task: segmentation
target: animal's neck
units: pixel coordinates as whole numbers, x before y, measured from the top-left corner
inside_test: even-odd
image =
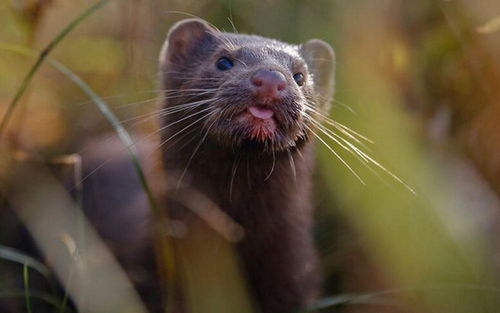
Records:
[[[295,197],[303,195],[309,188],[313,163],[312,146],[309,142],[294,150],[271,153],[263,153],[241,150],[234,150],[218,146],[208,139],[200,147],[197,140],[193,140],[193,143],[183,147],[181,151],[165,151],[165,166],[170,173],[176,173],[177,182],[195,189],[203,193],[223,209],[235,217],[247,210],[258,211],[261,207],[267,211],[273,211],[274,207],[289,206],[288,201],[294,201]]]
[[[197,149],[200,138],[196,138],[182,149],[178,146],[164,151],[165,165],[168,175],[178,175],[175,183],[182,177],[183,185],[203,194],[225,212],[237,223],[243,227],[244,235],[237,247],[249,278],[249,282],[254,288],[257,298],[265,313],[276,312],[290,312],[311,302],[318,294],[320,280],[317,272],[316,257],[312,237],[312,211],[310,195],[313,160],[313,148],[311,143],[304,143],[296,150],[272,154],[252,153],[224,148],[208,140]],[[174,188],[166,199],[174,199],[170,202],[175,211],[179,202],[175,200]]]

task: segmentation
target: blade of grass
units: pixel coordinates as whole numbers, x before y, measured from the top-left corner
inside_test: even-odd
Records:
[[[73,177],[76,188],[76,192],[75,201],[78,208],[83,211],[83,186],[80,182],[82,181],[82,159],[80,155],[76,154],[74,157],[74,173]],[[78,224],[78,232],[79,244],[78,244],[81,248],[86,247],[85,234],[85,229],[84,220],[80,218]],[[64,313],[66,310],[69,298],[69,288],[65,288],[61,307],[58,313]],[[68,275],[66,282],[66,287],[71,285],[74,272],[75,262],[76,257],[74,254],[70,267]]]
[[[157,204],[140,163],[134,142],[129,134],[109,107],[98,94],[94,92],[88,84],[62,64],[52,59],[51,64],[75,83],[84,92],[92,99],[98,108],[111,125],[126,148],[127,149],[135,171],[139,179],[141,186],[147,197],[149,206],[154,215],[161,218],[162,221],[164,217]],[[167,236],[159,235],[157,238],[160,249],[160,257],[162,261],[162,266],[165,266],[166,275],[170,278],[167,281],[167,295],[169,299],[166,304],[172,304],[175,290],[174,286],[175,268],[174,260],[171,256],[173,255],[172,246],[168,241]]]
[[[335,296],[323,298],[317,301],[306,310],[306,312],[315,312],[321,310],[323,310],[342,305],[359,304],[389,304],[381,297],[385,294],[373,292],[375,293],[346,294],[342,294]]]
[[[318,300],[309,307],[305,312],[314,312],[318,310],[323,310],[340,305],[353,304],[390,304],[389,298],[386,296],[394,296],[422,292],[430,292],[457,291],[480,292],[484,295],[489,294],[497,298],[500,292],[500,288],[494,286],[466,284],[439,284],[437,285],[432,285],[416,287],[408,287],[388,289],[363,293],[350,293],[327,297]]]
[[[51,58],[47,58],[47,63],[52,66],[73,81],[83,92],[89,96],[114,129],[120,139],[127,149],[137,175],[140,181],[142,187],[147,197],[150,208],[154,214],[163,218],[163,213],[159,209],[154,198],[153,193],[147,181],[143,170],[137,155],[134,142],[126,130],[122,125],[119,120],[109,107],[97,93],[82,79],[61,63]],[[168,286],[167,295],[169,299],[168,303],[173,303],[175,281],[174,280],[176,267],[172,255],[173,255],[172,246],[168,241],[167,236],[158,236],[158,245],[163,248],[160,252],[160,258],[164,263],[166,274],[169,278],[167,282]],[[18,45],[0,42],[0,49],[18,53],[30,56],[35,56],[36,52]]]
[[[6,246],[0,245],[0,259],[4,259],[13,262],[25,265],[37,271],[47,278],[50,276],[50,272],[48,268],[43,264],[32,257],[27,255],[20,251]]]
[[[23,274],[24,288],[26,307],[26,309],[28,313],[32,313],[31,302],[31,300],[29,288],[29,275],[28,266],[25,264],[24,263],[23,270]]]
[[[135,145],[131,137],[119,120],[109,107],[98,94],[94,92],[88,84],[62,64],[52,59],[51,64],[75,83],[84,92],[92,99],[98,108],[111,125],[126,148],[127,149],[135,171],[139,179],[142,188],[146,195],[150,209],[157,218],[157,220],[164,220],[164,214],[159,208],[154,197],[139,160]],[[167,237],[160,234],[156,239],[158,240],[160,259],[162,261],[161,266],[165,266],[165,272],[169,279],[167,279],[167,297],[169,298],[166,305],[170,305],[174,303],[175,281],[175,263],[174,263],[172,246]],[[158,228],[154,230],[162,232]]]
[[[66,35],[85,19],[103,5],[110,0],[101,0],[92,5],[76,18],[65,27],[40,53],[37,60],[23,80],[14,97],[11,102],[10,102],[5,114],[0,123],[0,139],[11,117],[18,102],[24,93],[34,75],[37,71],[48,55]]]
[[[60,313],[64,313],[66,310],[69,298],[69,293],[68,288],[65,288],[62,303],[59,312]],[[73,262],[70,267],[69,273],[66,282],[66,286],[68,286],[71,284],[71,280],[73,275],[74,267],[75,266],[74,261]]]
[[[130,136],[119,120],[109,107],[95,91],[84,81],[82,79],[61,63],[48,57],[46,62],[52,66],[71,80],[86,94],[89,96],[114,129],[120,139],[126,147],[132,160],[136,172],[140,180],[142,186],[148,197],[149,204],[153,210],[157,211],[157,206],[152,193],[151,189],[148,184],[138,158],[135,144]],[[0,49],[17,53],[29,56],[36,56],[36,52],[30,49],[14,44],[0,42]]]
[[[50,257],[51,267],[61,283],[64,284],[69,272],[73,259],[72,255],[68,253],[67,248],[62,248],[61,244],[70,246],[72,252],[77,249],[75,240],[78,236],[78,224],[81,219],[85,219],[85,228],[87,247],[80,249],[79,259],[74,268],[77,272],[74,277],[76,284],[64,285],[63,288],[67,288],[75,306],[80,312],[124,312],[145,313],[146,309],[132,283],[112,253],[84,217],[65,187],[47,164],[32,162],[21,162],[11,161],[11,166],[7,167],[1,178],[2,182],[7,187],[10,205],[17,214],[20,220],[28,229],[31,235],[42,254]],[[8,153],[2,151],[3,156]],[[32,185],[33,180],[38,183]]]
[[[49,304],[58,309],[62,308],[61,307],[61,304],[59,300],[55,297],[51,295],[44,293],[36,291],[31,291],[30,294],[31,298],[41,300]],[[25,292],[23,291],[0,291],[0,299],[11,298],[16,298],[25,297]],[[70,310],[68,309],[67,308],[66,312]]]

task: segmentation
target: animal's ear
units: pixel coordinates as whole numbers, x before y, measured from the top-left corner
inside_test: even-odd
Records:
[[[160,55],[160,63],[163,64],[173,62],[177,62],[183,59],[187,56],[196,48],[202,45],[204,41],[206,41],[217,31],[202,19],[185,19],[174,24],[169,31]]]
[[[313,39],[306,42],[300,46],[300,53],[307,63],[309,70],[312,74],[318,101],[321,110],[326,113],[329,110],[334,91],[335,79],[334,70],[335,72],[335,54],[331,46],[327,43],[318,39]]]

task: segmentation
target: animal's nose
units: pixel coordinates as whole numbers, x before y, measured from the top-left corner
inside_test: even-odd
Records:
[[[275,70],[265,69],[260,69],[253,74],[251,78],[251,82],[255,88],[256,94],[260,97],[274,100],[281,97],[281,92],[286,88],[287,82],[285,76],[280,72]]]

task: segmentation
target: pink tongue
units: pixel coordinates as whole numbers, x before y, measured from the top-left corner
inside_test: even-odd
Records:
[[[258,106],[250,106],[248,109],[249,111],[254,117],[262,119],[267,119],[271,118],[274,114],[275,113],[271,110],[264,107]]]

